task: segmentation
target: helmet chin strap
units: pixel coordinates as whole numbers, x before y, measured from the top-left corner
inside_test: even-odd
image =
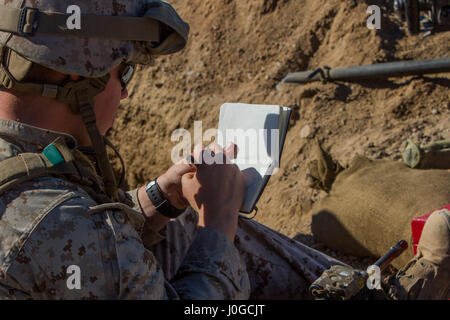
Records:
[[[31,83],[21,82],[32,68],[32,63],[8,48],[0,47],[0,86],[8,89],[26,93],[38,94],[45,97],[52,98],[58,101],[69,105],[72,113],[81,115],[84,124],[86,128],[92,144],[103,181],[105,185],[105,190],[109,197],[114,201],[119,201],[117,185],[112,168],[107,155],[104,138],[100,133],[97,126],[94,108],[94,100],[95,96],[104,91],[110,78],[109,74],[99,78],[87,78],[77,81],[68,81],[62,85]]]
[[[117,185],[111,165],[107,155],[104,138],[100,133],[97,126],[94,108],[93,97],[89,95],[89,89],[83,89],[85,90],[80,90],[75,93],[78,101],[79,109],[83,122],[88,132],[92,144],[103,181],[105,185],[105,192],[115,201],[119,201]]]

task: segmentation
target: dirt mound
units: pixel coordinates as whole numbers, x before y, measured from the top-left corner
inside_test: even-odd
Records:
[[[306,180],[307,166],[312,156],[309,137],[318,137],[333,157],[345,165],[357,154],[378,158],[400,159],[399,149],[407,138],[422,143],[450,137],[450,81],[447,74],[355,83],[313,83],[301,86],[277,86],[282,78],[289,72],[309,70],[328,65],[332,68],[405,59],[421,59],[448,56],[450,51],[449,32],[432,35],[424,39],[419,36],[406,36],[404,27],[392,12],[392,1],[320,0],[257,0],[253,1],[213,0],[170,1],[191,27],[191,35],[187,48],[176,55],[158,58],[154,66],[140,69],[130,88],[130,97],[120,109],[118,118],[110,134],[127,164],[129,185],[133,187],[143,184],[166,170],[171,164],[171,150],[178,143],[170,141],[173,130],[183,128],[193,132],[194,121],[203,120],[203,130],[217,126],[219,107],[225,102],[237,102],[285,105],[294,111],[287,138],[280,170],[271,180],[258,204],[260,210],[256,219],[281,232],[322,249],[319,244],[314,244],[310,230],[311,217],[308,213],[313,203],[325,195],[309,188]],[[367,7],[374,4],[380,5],[383,14],[381,30],[370,30],[366,27]],[[338,256],[356,266],[367,261]]]

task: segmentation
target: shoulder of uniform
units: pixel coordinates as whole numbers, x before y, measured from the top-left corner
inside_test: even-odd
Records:
[[[70,182],[57,178],[45,177],[27,181],[15,186],[0,196],[0,209],[2,213],[0,220],[0,262],[0,268],[5,271],[13,261],[17,260],[18,254],[36,233],[41,233],[41,239],[46,234],[50,237],[55,237],[55,241],[66,232],[79,227],[74,224],[84,224],[84,229],[93,229],[94,227],[89,216],[89,208],[98,204],[83,190]]]
[[[0,161],[2,161],[6,159],[17,155],[23,152],[23,148],[18,141],[14,141],[14,138],[10,137],[11,141],[5,137],[0,137]]]
[[[37,188],[33,188],[25,192],[25,196],[17,198],[13,208],[8,209],[8,213],[11,218],[6,235],[8,239],[0,249],[0,266],[10,280],[14,280],[15,285],[23,288],[34,297],[47,297],[54,294],[58,297],[71,297],[72,292],[65,287],[70,266],[78,266],[83,274],[89,274],[98,278],[89,278],[89,283],[85,282],[80,295],[89,294],[90,289],[97,295],[102,296],[107,281],[113,281],[116,267],[114,247],[108,244],[115,237],[104,214],[90,214],[90,207],[97,205],[86,193],[67,182],[59,179],[46,179],[42,178],[37,181]],[[0,224],[1,231],[4,224]],[[36,194],[27,194],[28,191]],[[114,293],[112,289],[107,292]]]
[[[74,213],[87,216],[90,207],[98,205],[86,192],[74,184],[58,178],[48,177],[44,177],[26,181],[17,185],[0,196],[0,209],[4,212],[0,218],[1,222],[0,229],[6,229],[0,232],[10,232],[11,239],[16,238],[24,238],[21,236],[32,232],[36,226],[46,219],[51,215],[57,215],[67,203],[71,203],[72,211],[66,209],[66,212]],[[1,226],[8,226],[4,228]]]
[[[56,177],[39,177],[19,183],[7,191],[0,195],[0,200],[7,202],[13,201],[18,198],[22,199],[24,203],[33,206],[37,203],[28,201],[28,199],[39,199],[41,203],[50,201],[53,202],[55,198],[68,193],[72,198],[79,198],[82,200],[88,200],[94,205],[97,203],[89,196],[87,192],[74,183],[64,179]]]

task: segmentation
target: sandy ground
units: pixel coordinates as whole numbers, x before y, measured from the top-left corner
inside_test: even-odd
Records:
[[[130,87],[130,97],[121,107],[116,123],[109,134],[127,163],[127,176],[130,187],[142,185],[171,167],[171,150],[178,142],[171,142],[171,134],[177,127],[193,131],[194,121],[203,121],[203,130],[216,127],[220,106],[226,102],[236,102],[283,105],[294,109],[281,163],[281,169],[271,179],[258,204],[259,210],[256,220],[303,242],[325,251],[357,267],[362,267],[373,260],[346,256],[328,249],[313,240],[310,229],[311,219],[310,209],[325,193],[309,188],[306,176],[308,162],[312,160],[311,138],[317,137],[336,160],[345,166],[357,153],[374,158],[401,159],[400,151],[407,137],[420,144],[450,137],[450,80],[447,74],[350,83],[343,82],[277,86],[287,73],[314,69],[326,65],[333,68],[401,60],[440,58],[450,54],[450,32],[441,32],[425,38],[406,35],[404,26],[392,11],[391,1],[321,0],[257,0],[251,1],[213,0],[170,1],[191,27],[191,36],[186,49],[174,55],[156,59],[154,66],[140,68]],[[370,30],[366,27],[367,7],[373,4],[380,5],[383,14],[381,30]]]

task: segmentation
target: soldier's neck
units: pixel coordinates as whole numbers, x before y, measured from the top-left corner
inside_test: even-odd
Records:
[[[34,95],[21,94],[10,92],[11,91],[0,90],[0,118],[5,119],[12,120],[41,128],[66,133],[72,135],[77,141],[79,146],[87,146],[91,145],[89,137],[79,115],[75,115],[70,112],[69,107],[54,100]]]

